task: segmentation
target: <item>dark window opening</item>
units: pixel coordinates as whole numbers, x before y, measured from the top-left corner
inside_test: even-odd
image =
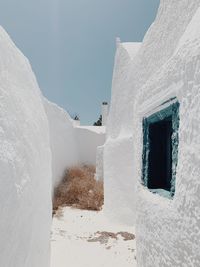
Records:
[[[175,187],[176,169],[178,158],[178,140],[179,118],[179,102],[174,102],[166,108],[162,110],[162,105],[160,111],[144,119],[143,124],[143,181],[145,186],[146,186],[155,193],[159,193],[164,190],[169,192],[169,196],[173,197],[175,191]]]
[[[172,117],[170,117],[165,120],[150,124],[149,127],[149,136],[150,148],[149,157],[148,180],[148,188],[153,189],[159,188],[170,191],[171,187],[172,171],[172,147],[171,143],[172,127]]]

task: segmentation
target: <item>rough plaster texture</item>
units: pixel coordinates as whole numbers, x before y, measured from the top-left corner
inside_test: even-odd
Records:
[[[200,0],[194,0],[161,0],[156,20],[149,29],[139,50],[130,63],[124,50],[123,44],[119,44],[116,55],[111,106],[107,128],[107,138],[104,151],[105,206],[106,210],[115,218],[132,223],[135,211],[135,199],[137,199],[136,207],[137,213],[136,225],[137,247],[137,261],[139,267],[152,267],[179,266],[192,267],[200,266],[200,204],[200,161],[199,157],[200,153],[200,95],[199,91],[200,85],[200,36],[199,32],[200,18]],[[174,199],[170,200],[153,193],[141,185],[142,169],[142,155],[143,143],[142,120],[148,113],[171,97],[177,97],[180,104],[180,117],[178,163],[176,178],[176,189]],[[132,196],[137,192],[137,198]],[[133,191],[137,184],[137,190]]]
[[[199,32],[200,14],[199,1],[191,1],[187,8],[187,16],[183,24],[179,26],[180,21],[176,19],[177,30],[181,32],[182,36],[177,32],[179,39],[175,40],[173,44],[174,52],[162,66],[147,82],[137,94],[135,110],[136,119],[135,122],[135,137],[138,141],[135,146],[137,157],[136,164],[137,176],[141,178],[141,152],[142,142],[141,119],[146,113],[157,105],[174,96],[178,98],[180,105],[179,153],[176,180],[176,188],[175,195],[173,200],[168,200],[152,194],[146,189],[138,185],[138,198],[137,239],[137,249],[138,253],[137,257],[139,266],[192,266],[200,266],[200,255],[199,251],[200,243],[200,184],[199,180],[200,168],[199,160],[200,150],[200,143],[199,139],[200,129],[200,104],[200,96],[199,92],[200,82],[200,36]],[[169,19],[164,22],[172,25],[176,18],[161,6],[162,16]],[[187,1],[182,1],[181,8],[185,5]],[[175,9],[175,2],[170,5]],[[190,22],[186,19],[188,17],[192,18]],[[167,38],[171,39],[171,32]],[[182,13],[180,17],[185,16]]]
[[[28,61],[15,46],[4,30],[0,27],[0,135],[0,168],[1,172],[0,179],[0,231],[1,235],[0,242],[0,266],[5,267],[48,267],[50,254],[49,247],[51,220],[51,155],[49,147],[49,131],[47,118],[43,106],[42,97],[36,80]]]
[[[1,171],[0,188],[0,197],[1,201],[0,206],[1,215],[0,226],[1,237],[0,242],[0,266],[13,267],[49,267],[50,252],[49,247],[52,210],[51,197],[52,199],[52,181],[54,186],[59,182],[63,174],[66,169],[77,164],[95,164],[97,147],[104,144],[105,138],[105,127],[84,127],[76,128],[73,122],[67,113],[56,105],[43,98],[30,65],[28,61],[16,47],[4,30],[0,27],[0,144],[0,167]]]

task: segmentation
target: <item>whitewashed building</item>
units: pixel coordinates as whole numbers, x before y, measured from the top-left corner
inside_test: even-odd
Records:
[[[106,211],[112,212],[112,217],[132,223],[133,215],[136,219],[137,259],[139,267],[190,266],[200,266],[200,157],[200,33],[199,29],[200,23],[200,0],[188,0],[171,1],[161,0],[160,5],[156,19],[148,31],[139,49],[130,64],[123,44],[118,45],[113,84],[112,100],[108,126],[108,135],[105,147],[104,166],[106,198]]]

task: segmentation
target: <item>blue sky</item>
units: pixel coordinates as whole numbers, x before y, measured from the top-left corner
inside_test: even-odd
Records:
[[[110,101],[111,86],[115,49],[115,38],[119,36],[122,41],[142,41],[145,33],[154,19],[159,5],[159,0],[19,0],[15,1],[11,0],[0,0],[0,23],[7,31],[17,45],[29,59],[36,75],[41,89],[43,93],[47,98],[63,107],[72,114],[77,113],[80,117],[83,124],[91,124],[99,118],[101,101]]]

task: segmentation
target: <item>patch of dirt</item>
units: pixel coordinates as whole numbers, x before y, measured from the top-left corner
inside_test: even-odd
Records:
[[[109,239],[113,239],[118,240],[118,236],[122,235],[120,236],[122,237],[124,241],[128,241],[133,240],[135,239],[135,235],[131,233],[125,232],[121,232],[115,233],[103,231],[104,232],[97,231],[99,232],[96,232],[94,237],[91,237],[86,241],[91,242],[100,242],[102,244],[107,244],[109,240]],[[109,248],[110,250],[110,247]]]
[[[132,253],[136,250],[134,249],[128,248],[128,250],[132,252]]]
[[[115,234],[111,232],[99,232],[99,231],[94,234],[99,236],[91,237],[86,241],[91,242],[100,242],[102,244],[107,244],[110,238],[117,240],[117,234]]]
[[[124,240],[125,241],[134,240],[135,239],[135,235],[131,233],[125,232],[118,232],[117,234],[122,236]]]
[[[53,215],[58,218],[62,218],[63,216],[63,210],[60,206],[58,209],[53,211]]]

